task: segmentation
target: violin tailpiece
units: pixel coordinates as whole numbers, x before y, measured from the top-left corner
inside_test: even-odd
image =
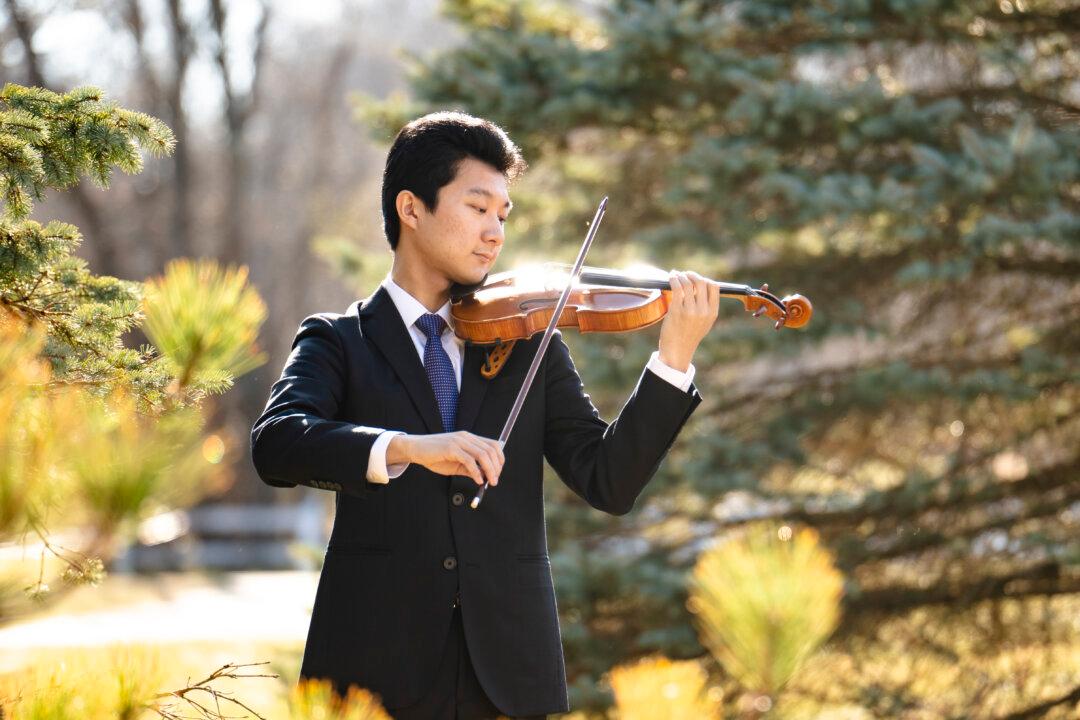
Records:
[[[491,350],[486,356],[484,364],[481,369],[481,373],[484,378],[489,380],[495,377],[501,370],[509,356],[517,340],[511,340],[509,341],[500,343]]]

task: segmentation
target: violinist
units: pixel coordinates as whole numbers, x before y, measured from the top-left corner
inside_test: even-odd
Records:
[[[544,717],[569,710],[560,632],[545,532],[542,484],[544,458],[566,485],[596,510],[616,515],[628,513],[701,398],[693,384],[693,354],[718,317],[718,285],[692,272],[671,272],[669,305],[655,350],[616,419],[605,423],[591,402],[559,332],[551,336],[506,445],[496,440],[539,345],[539,336],[520,340],[495,377],[481,375],[490,347],[465,342],[456,335],[449,302],[452,285],[477,285],[492,271],[504,243],[504,225],[512,208],[509,185],[526,167],[518,148],[495,123],[458,113],[436,113],[411,121],[397,135],[387,157],[381,192],[385,233],[393,254],[392,270],[375,292],[340,313],[315,313],[301,322],[289,356],[250,437],[253,462],[262,481],[277,487],[307,486],[335,492],[336,514],[316,594],[300,677],[330,679],[341,695],[352,685],[371,690],[397,720]],[[484,502],[473,510],[469,502],[484,483],[491,487]]]

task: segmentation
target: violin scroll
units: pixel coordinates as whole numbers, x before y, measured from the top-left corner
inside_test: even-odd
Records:
[[[782,300],[768,292],[767,282],[759,289],[740,298],[743,302],[745,309],[755,317],[765,314],[775,321],[774,328],[778,330],[783,327],[797,328],[806,325],[812,316],[813,310],[810,301],[800,294],[787,295]]]

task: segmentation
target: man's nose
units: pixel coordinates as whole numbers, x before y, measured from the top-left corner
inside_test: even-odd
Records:
[[[497,221],[486,225],[482,237],[485,243],[493,244],[497,247],[502,245],[505,238],[503,224]]]

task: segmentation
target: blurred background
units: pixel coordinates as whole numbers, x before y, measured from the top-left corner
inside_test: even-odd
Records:
[[[632,513],[612,518],[592,510],[548,472],[548,533],[572,698],[577,717],[835,717],[840,718],[1075,717],[1080,701],[1080,5],[1067,0],[948,1],[347,0],[5,0],[0,16],[0,75],[4,82],[65,93],[89,84],[120,106],[159,118],[176,139],[170,154],[145,153],[142,170],[43,194],[30,217],[74,224],[83,236],[76,252],[92,275],[167,287],[170,260],[198,257],[248,269],[247,285],[265,304],[248,344],[261,358],[210,378],[184,401],[201,408],[202,422],[185,458],[155,468],[156,488],[191,485],[182,497],[150,493],[109,527],[109,542],[85,543],[87,518],[54,516],[46,533],[0,523],[0,558],[18,578],[0,600],[0,670],[21,678],[44,667],[97,668],[118,643],[153,657],[166,688],[230,662],[269,661],[280,679],[243,679],[235,693],[276,708],[294,682],[333,506],[331,492],[266,487],[251,467],[247,438],[305,315],[343,309],[374,290],[391,265],[378,207],[385,149],[401,124],[427,111],[457,108],[500,123],[523,149],[532,169],[510,189],[515,204],[498,270],[537,260],[572,259],[599,198],[612,197],[589,264],[610,267],[644,263],[808,297],[816,313],[807,328],[777,332],[729,299],[694,360],[703,401]],[[606,419],[616,416],[658,339],[657,328],[629,335],[567,337],[587,390]],[[78,560],[78,581],[43,592],[46,565],[66,564],[49,542],[73,543],[103,563],[102,574]],[[122,329],[125,347],[166,346],[149,322]]]

